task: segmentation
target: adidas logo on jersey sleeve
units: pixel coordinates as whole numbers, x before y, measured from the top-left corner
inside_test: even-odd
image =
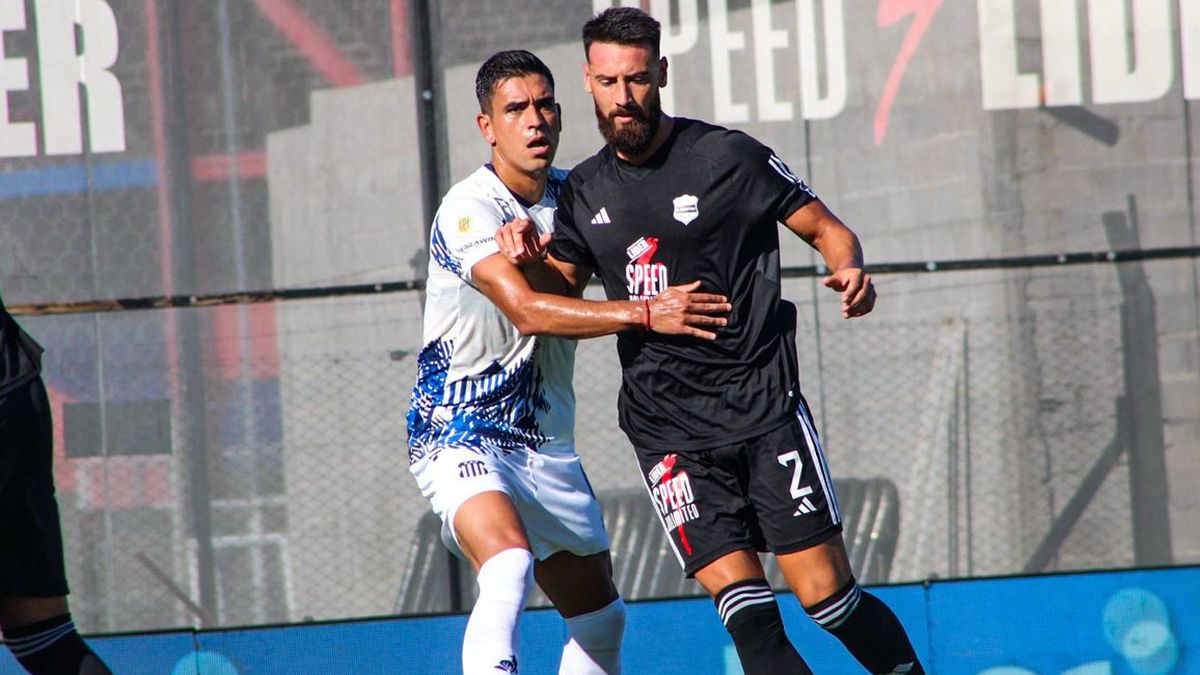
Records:
[[[590,222],[593,225],[611,224],[611,220],[607,212],[606,207],[602,207],[593,217]]]

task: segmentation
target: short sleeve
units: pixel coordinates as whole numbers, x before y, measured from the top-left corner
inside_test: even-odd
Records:
[[[431,234],[431,256],[437,265],[457,276],[467,283],[471,283],[471,271],[474,265],[490,255],[500,252],[495,240],[495,233],[503,224],[498,214],[492,212],[483,204],[475,200],[463,199],[449,199],[443,202],[436,215]]]
[[[574,183],[568,180],[559,195],[555,217],[555,225],[551,242],[548,248],[549,253],[559,260],[576,265],[586,266],[593,270],[599,269],[595,259],[577,227],[574,215]]]
[[[817,198],[812,189],[791,171],[789,167],[769,148],[746,136],[744,142],[753,143],[752,147],[739,154],[742,160],[739,167],[747,201],[767,205],[767,212],[774,216],[777,221],[784,221],[800,208]]]

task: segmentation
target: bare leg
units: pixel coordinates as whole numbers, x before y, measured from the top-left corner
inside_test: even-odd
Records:
[[[514,548],[530,549],[519,515],[507,494],[497,491],[479,493],[465,501],[457,510],[454,517],[454,530],[460,547],[476,571],[489,559],[501,551]]]
[[[924,672],[901,624],[893,612],[874,596],[860,589],[854,580],[841,534],[811,548],[778,556],[780,566],[789,585],[813,620],[840,640],[852,655],[871,673],[916,675]]]
[[[789,586],[804,607],[810,607],[831,596],[853,579],[853,575],[843,541],[842,536],[838,534],[822,543],[807,549],[777,556],[781,570]]]
[[[532,582],[533,560],[522,524],[514,506],[506,494],[495,490],[473,496],[460,506],[454,516],[454,529],[459,546],[478,572],[479,595],[473,608],[464,635],[462,658],[464,675],[473,675],[508,671],[515,672],[518,668],[518,625]]]
[[[110,670],[90,649],[73,628],[63,631],[70,619],[68,605],[65,595],[46,597],[10,597],[0,598],[0,628],[11,643],[10,647],[21,663],[28,671],[37,675],[45,674],[76,673],[83,675],[111,675]],[[40,624],[45,624],[46,629],[55,637],[47,645],[43,639],[30,636],[28,640],[41,646],[28,654],[19,647],[21,638],[32,629],[36,634],[42,632]]]
[[[569,632],[559,669],[560,675],[616,675],[620,673],[620,650],[625,624],[625,607],[612,581],[612,567],[609,551],[588,556],[578,556],[568,552],[559,552],[535,564],[535,578],[565,620]]]
[[[0,598],[0,630],[7,631],[25,626],[63,614],[69,613],[68,604],[65,596],[54,596],[50,597],[12,597]]]
[[[695,578],[714,598],[719,591],[733,583],[753,579],[765,578],[765,572],[757,555],[752,550],[738,550],[725,555],[712,562],[696,572]]]
[[[714,598],[721,618],[732,638],[745,673],[749,675],[783,674],[788,675],[812,675],[811,671],[787,637],[775,598],[765,579],[765,573],[755,552],[748,550],[738,550],[725,555],[696,572],[695,577]]]
[[[591,556],[577,556],[568,552],[559,552],[535,564],[535,579],[562,616],[568,618],[594,611],[609,605],[619,597],[612,579],[612,569],[610,553],[605,551]]]

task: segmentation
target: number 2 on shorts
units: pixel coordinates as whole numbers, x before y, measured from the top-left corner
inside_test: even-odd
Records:
[[[801,486],[803,462],[801,457],[799,451],[791,451],[778,456],[778,462],[785,467],[791,462],[795,463],[790,489],[791,496],[795,499],[801,499],[814,493],[814,489],[808,486]]]

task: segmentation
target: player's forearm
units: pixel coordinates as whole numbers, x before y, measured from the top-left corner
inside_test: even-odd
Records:
[[[568,282],[557,269],[543,261],[523,265],[521,270],[529,282],[531,288],[538,292],[562,296],[576,296]]]
[[[784,222],[785,226],[819,252],[822,256],[828,269],[832,272],[851,267],[862,268],[864,264],[863,252],[857,236],[834,214],[819,200],[812,200],[797,210]]]
[[[645,326],[648,311],[643,301],[592,301],[543,293],[535,293],[518,307],[514,307],[509,316],[520,333],[527,335],[547,335],[579,339],[603,336]]]
[[[855,234],[843,224],[835,221],[826,225],[822,230],[819,236],[814,240],[813,245],[821,254],[827,267],[831,272],[850,267],[859,268],[864,267],[864,257],[860,242]]]

